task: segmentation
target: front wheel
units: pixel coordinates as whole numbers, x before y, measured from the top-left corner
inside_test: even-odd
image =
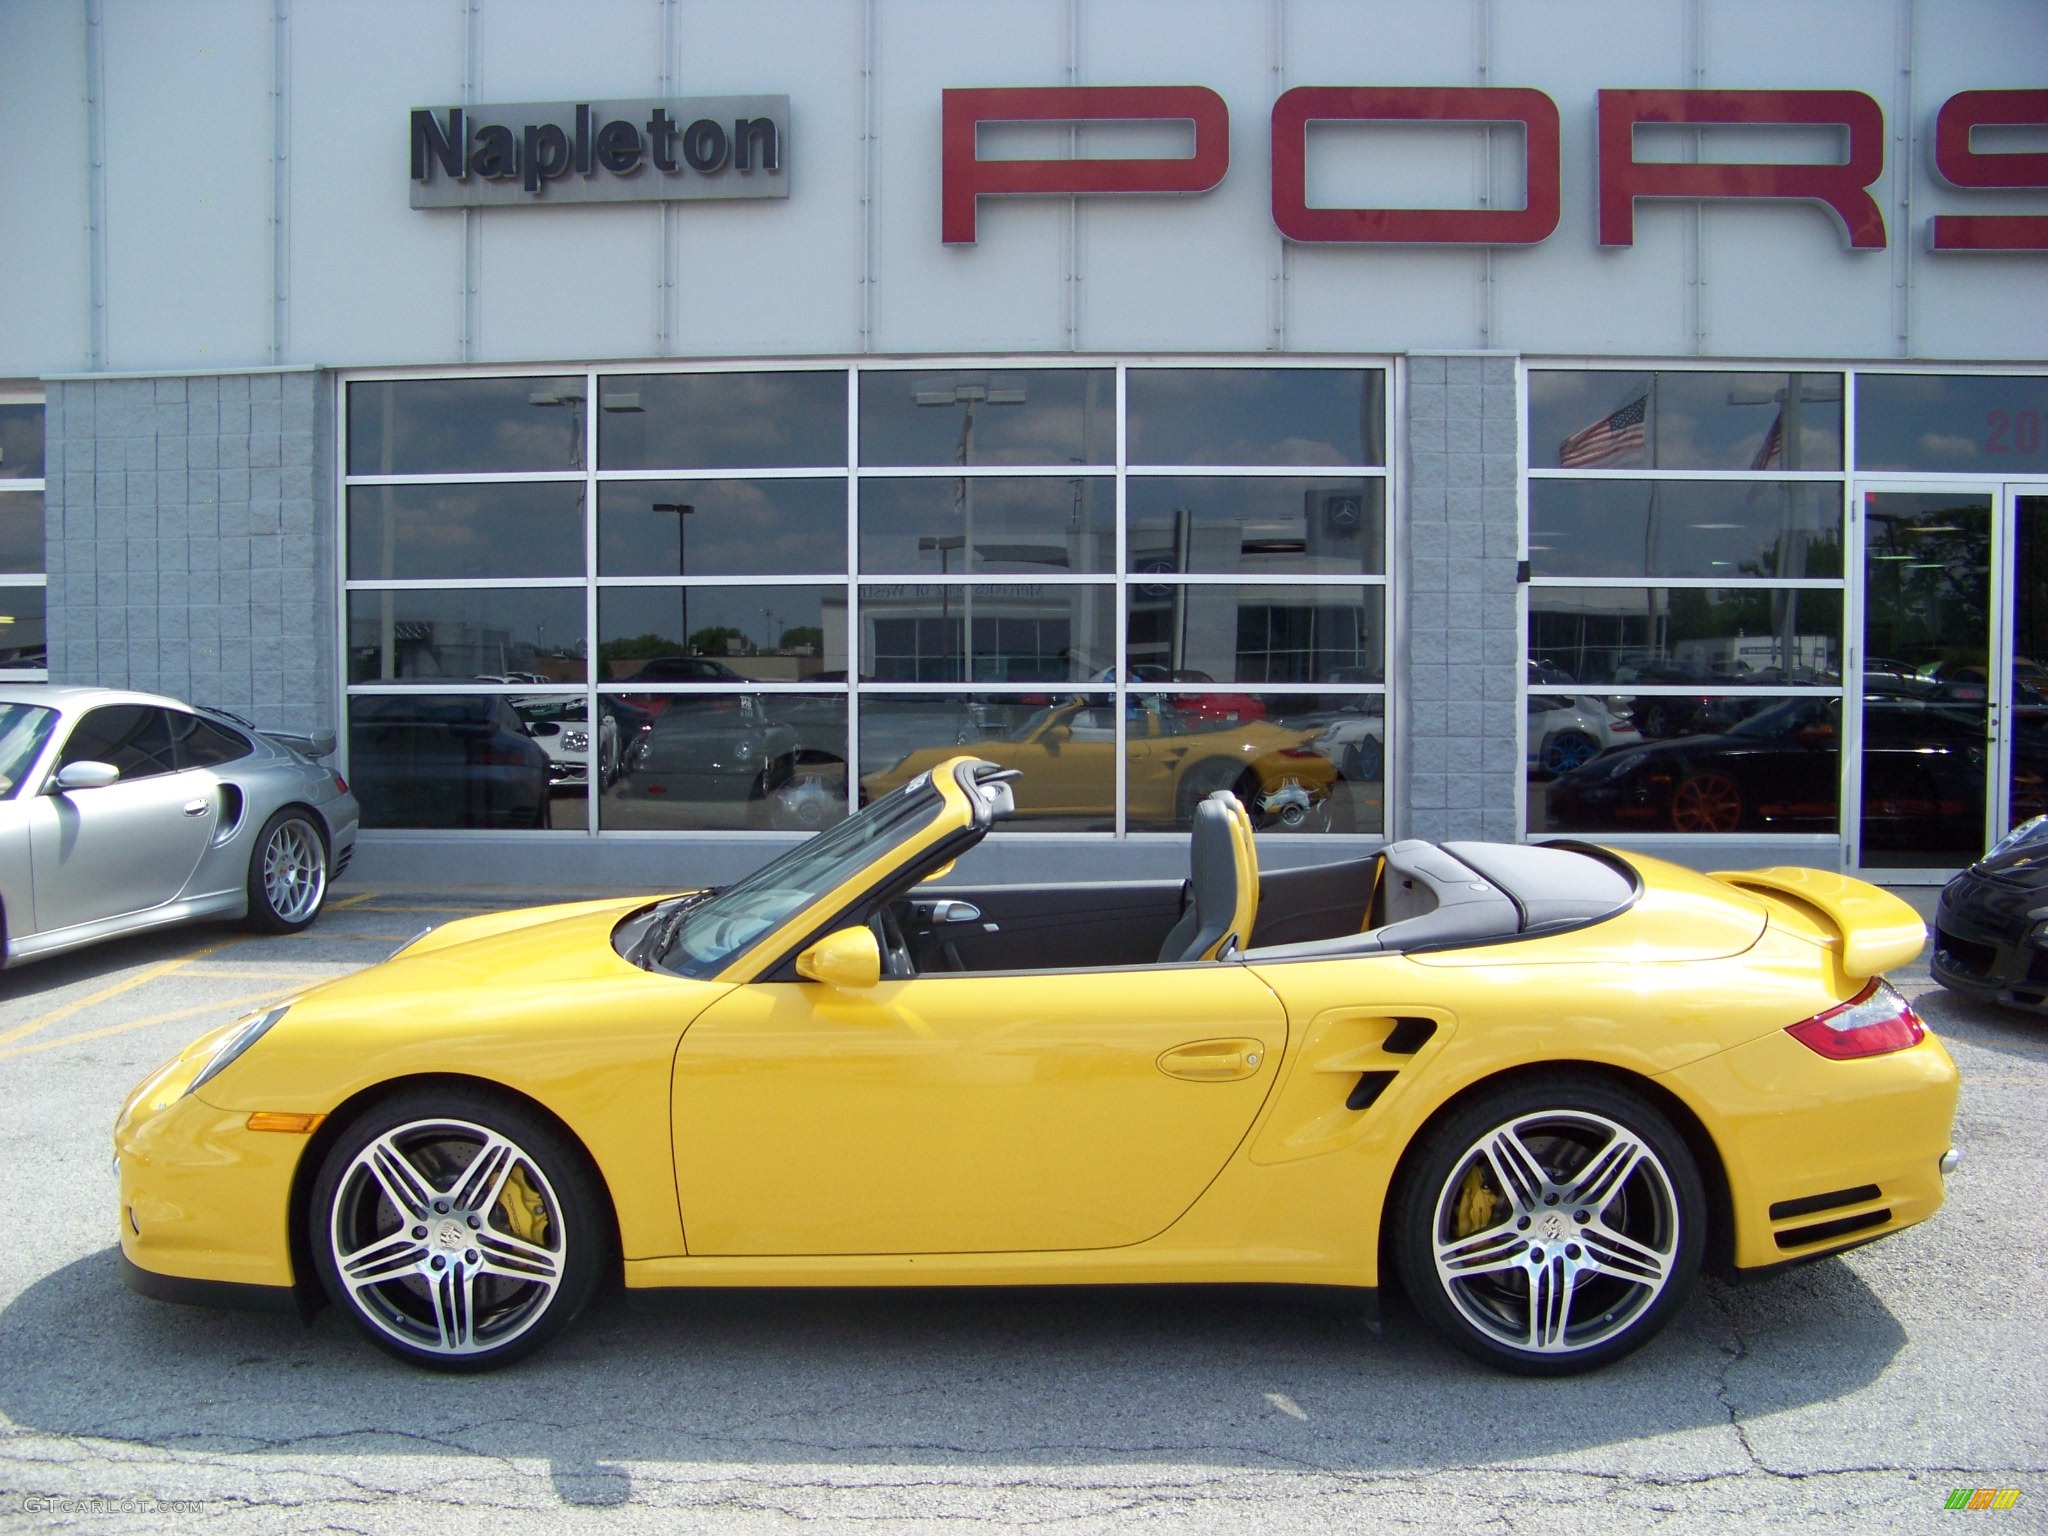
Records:
[[[1398,1267],[1409,1296],[1431,1326],[1461,1350],[1486,1363],[1520,1374],[1563,1376],[1607,1364],[1644,1344],[1669,1321],[1697,1273],[1704,1248],[1706,1201],[1698,1169],[1684,1141],[1661,1113],[1636,1094],[1596,1079],[1561,1077],[1507,1087],[1460,1110],[1431,1134],[1402,1185],[1393,1223]]]
[[[605,1267],[610,1241],[592,1176],[556,1131],[516,1104],[477,1090],[454,1088],[403,1093],[387,1100],[352,1124],[327,1154],[315,1187],[309,1218],[314,1259],[327,1294],[375,1344],[409,1363],[446,1371],[471,1372],[496,1367],[531,1352],[567,1325],[595,1292]]]
[[[281,933],[301,931],[312,923],[323,905],[327,891],[328,861],[326,839],[307,811],[288,808],[276,812],[261,828],[252,850],[248,878],[248,915],[250,924],[260,930]]]

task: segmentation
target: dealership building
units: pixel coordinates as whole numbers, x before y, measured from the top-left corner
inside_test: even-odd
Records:
[[[2048,17],[2038,0],[1468,0],[748,0],[0,0],[0,679],[139,687],[227,709],[261,726],[326,733],[365,810],[356,871],[369,882],[672,883],[724,880],[958,750],[1016,767],[1019,814],[973,856],[984,878],[1179,873],[1194,800],[1236,790],[1274,866],[1350,856],[1390,838],[1597,838],[1709,868],[1786,862],[1926,879],[1965,865],[2012,822],[2048,810]]]

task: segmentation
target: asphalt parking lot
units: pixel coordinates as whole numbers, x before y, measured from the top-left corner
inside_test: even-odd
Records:
[[[394,893],[345,887],[313,930],[281,939],[203,927],[119,942],[0,976],[0,1530],[236,1532],[635,1531],[923,1530],[953,1523],[1075,1531],[1921,1531],[1961,1519],[2048,1530],[2048,1173],[2048,1022],[1964,1003],[1930,987],[1923,964],[1897,977],[1948,1043],[1966,1077],[1950,1206],[1930,1224],[1864,1250],[1737,1291],[1706,1282],[1669,1332],[1638,1355],[1594,1377],[1543,1383],[1491,1375],[1435,1341],[1395,1302],[1380,1338],[1342,1309],[1267,1290],[610,1295],[540,1358],[493,1377],[437,1378],[389,1361],[329,1310],[314,1323],[166,1306],[136,1298],[118,1283],[109,1127],[128,1088],[189,1038],[262,1002],[379,959],[425,925],[511,901],[481,893]],[[2015,1508],[1960,1516],[1941,1507],[1952,1487],[2019,1487]]]

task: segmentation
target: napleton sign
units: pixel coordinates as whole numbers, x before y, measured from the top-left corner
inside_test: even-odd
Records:
[[[1283,235],[1300,243],[1530,245],[1549,239],[1559,223],[1563,172],[1558,104],[1540,89],[1501,87],[1303,86],[1282,93],[1271,111],[1272,218]],[[1597,236],[1603,247],[1632,246],[1637,200],[1789,200],[1812,203],[1833,214],[1850,250],[1883,250],[1889,240],[1883,213],[1871,190],[1885,171],[1887,134],[1883,109],[1869,94],[1851,90],[1602,90],[1597,93]],[[949,88],[943,92],[942,239],[949,244],[973,244],[981,197],[1123,193],[1194,194],[1216,187],[1229,169],[1229,116],[1223,97],[1205,86]],[[1308,127],[1317,122],[1426,122],[1519,127],[1527,198],[1520,209],[1311,207],[1307,195]],[[1974,90],[1952,95],[1936,112],[1932,142],[1934,175],[1955,191],[2048,192],[2048,152],[1980,150],[1971,141],[1976,128],[2048,128],[2048,90]],[[976,141],[983,123],[1188,122],[1194,129],[1191,155],[1126,158],[982,159]],[[1837,128],[1846,140],[1845,158],[1831,163],[1667,161],[1637,158],[1635,130],[1662,125]],[[1943,252],[2048,251],[2048,213],[1934,215],[1926,221],[1930,248]]]
[[[783,94],[601,102],[567,102],[415,109],[410,116],[411,207],[418,209],[481,206],[762,198],[787,198],[790,104]]]

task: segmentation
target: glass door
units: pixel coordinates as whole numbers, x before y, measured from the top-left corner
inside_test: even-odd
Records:
[[[2005,690],[1997,612],[2004,605],[1994,577],[1999,495],[1992,489],[1903,488],[1862,491],[1862,683],[1859,707],[1857,855],[1864,870],[1954,870],[1976,860],[1986,848],[1994,809],[2006,798],[1997,774],[1997,712]]]
[[[1995,838],[2017,823],[2048,812],[2048,484],[2007,486],[2005,512],[2013,556],[2005,564],[2012,574],[2004,689],[2005,718],[1998,733],[2002,748],[1998,779],[2004,791],[1992,831]]]

